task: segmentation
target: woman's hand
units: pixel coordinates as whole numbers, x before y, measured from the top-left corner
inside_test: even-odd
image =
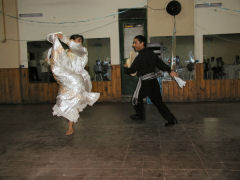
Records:
[[[57,34],[56,34],[59,39],[63,39],[63,34],[59,34],[61,33]]]

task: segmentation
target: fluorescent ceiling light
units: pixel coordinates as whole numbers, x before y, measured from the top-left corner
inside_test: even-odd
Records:
[[[222,7],[222,3],[204,3],[200,4],[197,4],[196,3],[195,8],[199,8],[210,7]]]
[[[19,17],[23,17],[21,18],[28,17],[41,17],[44,15],[41,13],[25,13],[23,14],[19,14]]]

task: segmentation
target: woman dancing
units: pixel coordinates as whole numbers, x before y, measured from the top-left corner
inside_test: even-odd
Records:
[[[70,135],[74,133],[73,123],[77,123],[79,116],[79,112],[82,112],[84,108],[88,105],[92,106],[99,98],[100,94],[98,93],[91,92],[92,86],[89,74],[84,68],[88,61],[88,53],[86,48],[82,44],[84,40],[83,36],[76,34],[72,35],[69,40],[61,33],[52,33],[47,36],[47,40],[53,44],[52,48],[49,51],[47,59],[51,66],[51,70],[56,80],[59,85],[58,95],[56,99],[56,103],[53,108],[53,115],[61,116],[67,118],[69,122],[68,131],[67,129],[66,135]],[[69,48],[65,50],[62,45],[64,42]],[[62,41],[60,43],[59,39]]]

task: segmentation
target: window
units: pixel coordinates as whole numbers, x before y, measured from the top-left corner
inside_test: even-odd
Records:
[[[240,52],[240,34],[222,34],[218,35],[206,35],[203,37],[204,57],[204,79],[240,79],[240,58],[239,60]]]
[[[111,65],[110,46],[110,38],[93,38],[89,39],[86,39],[86,46],[88,50],[88,65],[87,69],[91,77],[91,80],[94,81],[110,81],[111,79]]]
[[[28,56],[28,63],[29,81],[32,82],[55,82],[55,81],[51,72],[50,66],[49,65],[45,60],[45,59],[47,56],[48,49],[53,45],[47,41],[29,41],[31,42],[27,42]]]
[[[176,72],[178,73],[179,77],[185,80],[194,80],[195,78],[195,70],[194,49],[194,36],[177,36],[176,39],[176,58],[174,58],[174,60],[176,68]],[[164,62],[170,66],[171,66],[172,52],[172,43],[173,39],[172,36],[166,36],[162,37],[151,37],[150,39],[150,43],[153,44],[159,44],[160,48],[160,56],[163,60]],[[163,77],[164,80],[171,80],[171,78],[167,72],[164,72]]]

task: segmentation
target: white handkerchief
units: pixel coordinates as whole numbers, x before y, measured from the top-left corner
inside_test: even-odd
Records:
[[[178,77],[174,77],[175,81],[176,81],[180,88],[184,88],[182,87],[185,86],[186,82],[182,80],[182,79]]]

